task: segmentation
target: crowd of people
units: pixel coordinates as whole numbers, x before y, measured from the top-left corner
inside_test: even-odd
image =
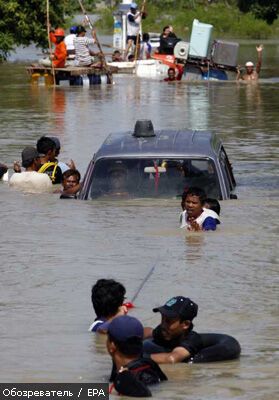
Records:
[[[213,343],[206,343],[203,336],[194,330],[193,320],[198,316],[198,305],[188,297],[180,296],[175,296],[166,301],[163,305],[153,308],[152,312],[160,314],[160,322],[155,328],[144,326],[136,317],[128,315],[134,304],[125,302],[126,289],[123,284],[112,279],[99,279],[93,286],[91,292],[91,299],[96,318],[88,330],[95,334],[106,335],[106,345],[107,351],[112,361],[112,368],[109,380],[110,384],[109,393],[135,397],[152,397],[150,386],[169,380],[158,364],[175,364],[192,362],[206,352],[210,346],[211,360],[213,362]],[[234,359],[240,355],[240,345],[230,336],[230,343],[236,343]],[[217,360],[222,360],[222,347],[219,343],[215,348]],[[226,342],[228,347],[233,345]],[[233,357],[231,351],[229,357]]]
[[[148,386],[165,381],[167,378],[160,368],[158,364],[187,362],[202,349],[203,345],[199,334],[193,331],[193,320],[198,314],[198,305],[188,298],[183,296],[173,297],[160,307],[153,308],[153,312],[161,314],[161,321],[156,328],[144,327],[138,319],[127,315],[129,309],[134,305],[130,303],[125,303],[126,288],[121,284],[112,279],[99,279],[92,288],[91,298],[96,317],[88,331],[107,335],[107,350],[113,361],[112,372],[110,378],[112,383],[110,391],[116,390],[119,394],[135,397],[150,397],[151,393]]]
[[[102,67],[104,62],[104,54],[99,51],[93,51],[92,47],[97,41],[95,29],[91,29],[92,38],[86,37],[86,28],[82,25],[70,27],[70,33],[65,36],[65,31],[59,27],[54,29],[49,25],[50,35],[50,40],[55,46],[55,51],[46,58],[39,60],[39,64],[49,67],[60,68],[70,65],[81,67]],[[146,60],[151,58],[152,52],[152,47],[150,41],[150,37],[148,33],[143,33],[142,38],[140,32],[142,20],[146,18],[147,14],[143,7],[140,11],[136,3],[131,3],[129,12],[127,14],[127,41],[125,51],[121,53],[119,49],[113,50],[111,62],[121,62],[126,61],[133,62],[136,60]],[[254,81],[258,79],[261,68],[263,45],[256,46],[258,57],[256,68],[251,60],[245,63],[245,71],[239,66],[236,68],[237,72],[236,80]],[[158,48],[155,52],[162,55],[173,55],[175,46],[180,40],[176,35],[171,25],[165,25],[160,36],[160,43]],[[180,81],[183,75],[184,68],[184,64],[174,61],[173,65],[168,70],[168,76],[163,80],[169,82]],[[203,76],[206,76],[207,65],[201,65],[200,68]]]
[[[15,161],[13,167],[14,172],[9,180],[9,185],[14,188],[33,193],[40,193],[49,192],[60,193],[62,198],[75,198],[81,187],[81,177],[79,172],[76,168],[75,164],[72,159],[67,164],[58,160],[59,153],[61,148],[59,139],[56,137],[41,136],[36,143],[36,147],[28,146],[23,149],[21,155],[21,161]],[[4,164],[0,164],[0,179],[8,171],[8,167]],[[61,185],[61,188],[57,189],[57,185]]]

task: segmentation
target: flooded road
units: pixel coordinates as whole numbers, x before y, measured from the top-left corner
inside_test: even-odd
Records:
[[[62,143],[61,160],[66,161],[73,158],[83,175],[92,156],[109,132],[132,129],[137,119],[151,118],[155,128],[213,129],[221,137],[234,168],[239,199],[221,202],[222,225],[216,233],[186,233],[178,229],[179,200],[103,202],[62,201],[57,195],[30,195],[16,192],[0,181],[1,231],[0,349],[1,353],[0,381],[7,382],[104,382],[109,377],[111,362],[105,350],[103,339],[86,332],[94,317],[90,299],[91,286],[100,278],[114,278],[126,285],[128,298],[132,297],[154,264],[155,270],[137,297],[136,307],[130,314],[140,318],[145,325],[156,326],[159,317],[151,309],[175,295],[189,296],[200,305],[194,328],[199,332],[221,332],[236,336],[242,347],[241,360],[214,364],[165,366],[169,381],[152,391],[155,399],[230,400],[273,400],[279,396],[278,300],[279,296],[278,267],[278,129],[279,75],[269,75],[266,71],[278,71],[278,46],[272,46],[263,71],[263,79],[257,84],[226,82],[172,84],[126,76],[115,76],[115,85],[89,88],[63,86],[55,89],[30,85],[22,63],[0,65],[1,108],[0,161],[10,164],[19,157],[24,146],[34,145],[40,135],[57,135]],[[255,56],[254,43],[248,50]]]

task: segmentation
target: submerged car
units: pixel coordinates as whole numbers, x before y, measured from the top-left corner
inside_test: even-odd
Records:
[[[221,141],[216,134],[206,131],[176,130],[154,130],[151,120],[138,120],[133,131],[110,134],[93,157],[87,169],[79,196],[80,199],[95,199],[112,197],[131,198],[147,198],[160,197],[167,198],[181,196],[184,190],[192,186],[204,189],[208,197],[224,200],[237,197],[233,192],[236,185],[231,165]]]

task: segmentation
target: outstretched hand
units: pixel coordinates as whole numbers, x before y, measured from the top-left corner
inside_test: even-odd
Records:
[[[256,46],[257,53],[258,52],[262,52],[262,51],[264,47],[262,44],[258,46]]]

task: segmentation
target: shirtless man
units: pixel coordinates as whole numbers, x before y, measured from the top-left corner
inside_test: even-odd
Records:
[[[256,47],[256,48],[258,55],[257,65],[256,66],[256,70],[254,70],[254,66],[253,62],[249,61],[245,63],[246,72],[242,75],[241,76],[241,72],[239,68],[237,70],[237,75],[236,79],[238,80],[253,81],[258,80],[260,71],[261,70],[262,60],[262,55],[263,45],[260,45]]]

